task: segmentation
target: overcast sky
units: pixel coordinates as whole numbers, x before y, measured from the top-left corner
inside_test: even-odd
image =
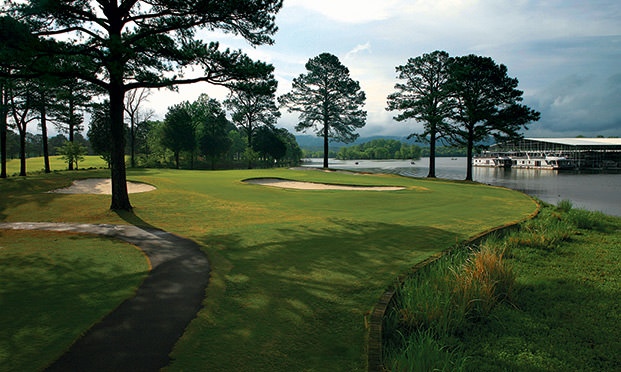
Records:
[[[524,90],[524,103],[541,112],[541,119],[524,134],[528,137],[572,137],[577,135],[592,136],[621,136],[621,2],[617,0],[388,0],[367,1],[348,0],[286,0],[275,21],[279,28],[274,45],[252,48],[241,38],[219,33],[199,33],[199,37],[220,41],[222,47],[240,48],[253,58],[273,63],[279,84],[278,95],[289,92],[293,78],[305,72],[304,64],[311,58],[323,52],[334,53],[349,70],[352,78],[359,81],[367,96],[366,109],[368,113],[367,125],[358,132],[363,136],[380,135],[405,135],[420,130],[420,125],[414,122],[396,122],[391,118],[397,113],[385,111],[386,99],[396,83],[395,66],[405,64],[408,58],[437,50],[445,50],[452,56],[472,54],[491,57],[498,63],[506,64],[510,76],[519,78],[519,89]],[[162,90],[153,92],[149,105],[155,110],[157,118],[163,118],[169,105],[185,100],[194,100],[201,92],[223,101],[228,90],[204,84],[181,86],[178,93]],[[277,125],[293,131],[298,117],[284,112]]]

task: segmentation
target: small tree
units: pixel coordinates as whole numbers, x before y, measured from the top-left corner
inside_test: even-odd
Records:
[[[517,89],[518,79],[508,77],[506,65],[497,65],[492,58],[472,55],[458,57],[451,63],[449,88],[456,103],[453,116],[454,124],[451,129],[450,135],[454,144],[467,146],[467,169],[466,180],[472,180],[472,159],[474,146],[479,142],[491,136],[498,141],[514,139],[521,137],[519,130],[529,123],[539,119],[540,114],[524,105],[520,104],[523,92]]]
[[[75,170],[78,170],[78,163],[84,160],[84,156],[86,152],[86,148],[77,142],[73,142],[67,141],[60,150],[61,154],[62,154],[61,158],[65,160],[69,166],[75,164]],[[68,167],[69,170],[72,170],[72,167]]]
[[[247,147],[252,148],[254,135],[257,128],[265,126],[272,128],[275,124],[280,115],[278,108],[275,101],[275,94],[277,87],[277,82],[272,74],[273,66],[269,65],[271,69],[270,73],[265,79],[256,79],[250,82],[237,84],[231,91],[224,103],[227,108],[232,111],[232,119],[235,124],[245,132],[247,140]],[[248,168],[251,169],[252,163],[249,161]]]
[[[193,120],[197,121],[198,142],[198,146],[201,153],[210,159],[211,165],[211,169],[215,169],[215,159],[228,151],[232,144],[232,140],[228,136],[228,130],[231,125],[226,118],[226,115],[218,101],[214,99],[210,99],[207,95],[203,94],[192,105]]]
[[[264,159],[272,158],[277,161],[281,159],[286,155],[287,147],[283,139],[281,139],[277,131],[268,127],[261,127],[256,132],[253,147],[255,151],[262,155]]]
[[[348,68],[341,64],[337,57],[328,53],[323,53],[318,56],[310,59],[305,66],[308,72],[294,79],[292,91],[279,98],[280,104],[287,107],[289,112],[299,112],[299,122],[296,127],[296,131],[305,131],[310,128],[314,128],[316,135],[324,138],[324,168],[328,167],[328,140],[334,140],[347,143],[352,142],[359,136],[355,130],[364,126],[366,118],[366,111],[362,110],[366,97],[358,82],[350,78]]]
[[[161,142],[163,146],[169,149],[174,153],[176,168],[179,169],[179,157],[181,151],[193,151],[196,146],[196,135],[195,128],[192,117],[190,113],[188,101],[175,105],[169,108],[164,120],[164,124],[162,128],[162,133]]]
[[[108,103],[104,103],[102,104],[96,104],[92,106],[90,126],[89,130],[87,134],[94,152],[100,155],[106,162],[109,169],[111,160],[111,143],[110,118],[109,114]]]
[[[139,124],[150,120],[153,115],[153,111],[143,110],[141,108],[145,102],[147,102],[150,95],[150,90],[144,88],[140,89],[136,89],[128,91],[125,97],[125,103],[124,108],[125,112],[128,116],[129,126],[129,141],[130,151],[131,167],[136,167],[135,158],[135,153],[137,137],[139,128]]]
[[[35,89],[33,83],[24,79],[19,79],[12,84],[9,88],[10,108],[15,126],[17,127],[20,138],[20,176],[26,176],[26,147],[27,127],[29,123],[37,119],[37,117],[34,111],[35,105],[34,93]]]
[[[397,110],[403,112],[393,118],[398,121],[404,121],[410,119],[422,122],[425,130],[419,134],[411,134],[408,138],[415,136],[430,144],[429,167],[428,177],[435,177],[435,155],[436,141],[447,133],[448,126],[447,121],[452,113],[452,99],[448,88],[449,74],[449,66],[452,60],[445,51],[436,51],[418,57],[408,59],[407,64],[396,67],[397,77],[405,82],[395,84],[396,92],[389,95],[387,110]]]

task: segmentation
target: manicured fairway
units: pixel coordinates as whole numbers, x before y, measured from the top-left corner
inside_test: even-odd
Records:
[[[38,371],[60,355],[86,330],[133,293],[143,280],[149,268],[144,255],[131,245],[116,240],[84,235],[44,232],[0,230],[0,371]]]
[[[158,186],[157,191],[130,195],[136,215],[108,212],[109,197],[97,195],[61,195],[42,192],[71,183],[68,177],[101,177],[105,171],[78,172],[4,181],[0,185],[4,197],[0,201],[0,219],[8,221],[96,222],[150,225],[194,239],[204,247],[213,267],[204,308],[190,325],[172,354],[174,360],[167,370],[254,371],[361,371],[366,364],[364,317],[393,278],[412,265],[460,240],[492,227],[525,218],[536,209],[536,204],[523,194],[504,189],[457,182],[420,180],[389,176],[369,176],[280,169],[274,170],[220,171],[130,170],[128,178]],[[406,186],[407,190],[385,191],[288,190],[242,183],[243,178],[278,177],[296,180],[345,184]]]

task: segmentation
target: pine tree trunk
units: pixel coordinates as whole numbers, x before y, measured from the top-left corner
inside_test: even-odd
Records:
[[[49,173],[51,172],[49,160],[48,138],[47,134],[46,111],[45,100],[46,96],[42,94],[41,98],[41,102],[40,113],[41,117],[40,122],[41,126],[43,147],[44,159],[44,163],[45,173]]]
[[[120,76],[114,76],[109,87],[110,101],[111,129],[111,170],[112,192],[111,210],[121,210],[130,211],[132,208],[128,196],[126,180],[125,157],[125,141],[123,119],[123,96],[124,94]]]
[[[21,129],[21,124],[18,123],[20,138],[20,176],[26,176],[26,156],[25,152],[26,142],[26,132],[25,128]]]
[[[2,115],[3,116],[0,120],[4,121],[0,125],[0,153],[1,160],[0,158],[1,165],[0,178],[7,178],[7,170],[6,166],[7,160],[7,139],[6,120],[6,116]]]
[[[73,100],[70,96],[69,103],[69,140],[72,144],[74,141],[74,110],[73,112],[74,108]],[[73,170],[73,162],[70,161],[68,166],[68,170]]]
[[[324,122],[324,131],[323,135],[324,139],[324,151],[323,164],[323,168],[328,168],[328,154],[329,150],[328,139],[328,124]]]
[[[427,177],[430,178],[435,178],[435,159],[436,139],[436,135],[435,124],[434,126],[430,132],[430,145],[429,166],[429,172]]]
[[[135,134],[134,119],[133,115],[132,115],[130,123],[131,124],[130,131],[130,138],[131,144],[130,142],[131,154],[131,167],[134,168],[135,166]]]
[[[1,165],[0,178],[7,178],[7,171],[6,167],[7,159],[7,119],[8,113],[7,104],[8,106],[7,97],[5,91],[4,85],[0,85],[0,161]]]
[[[472,159],[473,155],[474,135],[474,128],[470,126],[468,134],[467,156],[467,171],[466,178],[465,180],[469,181],[473,181],[472,172]]]
[[[247,131],[247,135],[248,149],[250,150],[252,150],[252,126],[250,123]],[[248,160],[248,169],[252,169],[252,160],[250,157]],[[251,152],[251,151],[249,151],[248,153],[250,156]]]

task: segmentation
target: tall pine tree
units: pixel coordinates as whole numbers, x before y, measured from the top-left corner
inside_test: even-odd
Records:
[[[415,58],[410,58],[406,65],[396,66],[397,77],[405,82],[395,84],[396,92],[389,95],[387,100],[388,104],[387,110],[395,110],[403,112],[393,118],[398,121],[413,119],[422,123],[424,129],[422,133],[409,135],[414,136],[430,144],[429,167],[428,177],[435,177],[435,155],[436,141],[447,133],[448,126],[447,121],[452,113],[452,101],[448,87],[449,75],[449,66],[451,59],[445,51],[435,51]]]
[[[526,106],[521,104],[523,92],[517,89],[519,79],[509,77],[506,66],[502,64],[498,65],[492,58],[473,55],[458,57],[451,63],[449,88],[455,101],[451,139],[454,144],[467,146],[467,167],[466,180],[472,180],[472,158],[475,145],[491,136],[498,141],[521,138],[520,129],[525,128],[528,123],[539,120],[540,114]]]
[[[352,142],[359,136],[354,130],[364,127],[366,119],[366,111],[362,110],[366,97],[359,84],[350,77],[348,68],[343,65],[336,56],[328,53],[323,53],[318,56],[310,59],[305,66],[308,72],[299,76],[293,80],[292,91],[280,97],[279,102],[288,108],[288,112],[299,112],[299,122],[296,127],[296,131],[303,131],[312,128],[318,136],[324,138],[324,154],[323,167],[328,169],[328,140],[333,140],[347,143]]]

